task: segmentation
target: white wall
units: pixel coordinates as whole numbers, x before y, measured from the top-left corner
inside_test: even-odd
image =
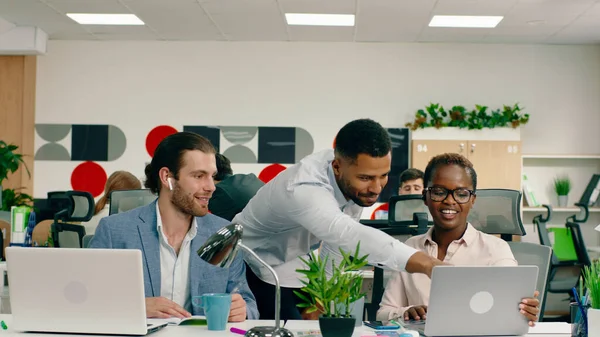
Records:
[[[36,123],[54,123],[113,124],[122,129],[127,137],[127,150],[122,158],[102,165],[109,174],[116,169],[137,170],[141,177],[143,164],[150,159],[144,148],[145,135],[156,125],[168,124],[180,129],[182,125],[292,126],[305,128],[315,140],[315,150],[330,147],[338,127],[355,118],[370,117],[389,127],[400,127],[412,119],[414,112],[431,102],[467,105],[484,104],[494,108],[519,101],[531,115],[530,123],[522,131],[523,151],[527,153],[600,153],[600,46],[542,46],[520,45],[307,43],[193,42],[120,42],[49,41],[47,55],[38,58]],[[69,174],[76,163],[53,163],[36,161],[35,195],[42,198],[48,190],[69,188]],[[264,165],[256,169],[238,166],[233,169],[260,171]]]

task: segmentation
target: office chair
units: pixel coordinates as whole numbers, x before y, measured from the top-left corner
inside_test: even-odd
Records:
[[[82,244],[82,248],[89,248],[90,243],[92,239],[95,236],[92,234],[88,234],[83,237]]]
[[[471,210],[467,220],[475,228],[485,233],[495,235],[499,235],[506,241],[512,241],[512,235],[522,236],[526,234],[521,218],[521,201],[522,195],[520,191],[507,189],[478,189],[476,192],[476,201]]]
[[[581,230],[579,223],[584,223],[588,220],[589,216],[589,210],[587,204],[577,203],[575,205],[581,208],[583,214],[583,218],[578,219],[576,214],[575,214],[566,218],[566,226],[570,231],[578,261],[580,263],[585,266],[591,266],[591,260],[588,254],[587,249]]]
[[[68,191],[64,192],[56,192],[48,193],[48,200],[52,208],[61,210],[54,214],[54,221],[50,229],[54,247],[61,247],[59,234],[62,232],[73,232],[77,234],[79,247],[83,247],[83,238],[85,235],[85,227],[78,224],[68,223],[73,222],[89,221],[93,215],[94,209],[94,201],[93,197],[90,193],[81,191]]]
[[[390,223],[402,221],[412,221],[414,213],[426,213],[430,221],[432,218],[428,208],[424,203],[422,195],[418,194],[412,194],[410,195],[400,195],[392,196],[389,201],[388,220]]]
[[[553,251],[550,260],[550,268],[548,277],[547,292],[558,294],[568,294],[570,299],[573,299],[573,295],[572,288],[578,285],[579,280],[582,273],[583,264],[576,260],[566,261],[560,261]],[[547,217],[543,214],[539,214],[533,217],[533,222],[538,232],[540,243],[542,245],[552,248],[552,244],[546,224],[549,222],[552,216],[552,207],[549,205],[541,205],[547,209]]]
[[[398,211],[394,214],[390,214],[387,227],[376,227],[383,232],[396,238],[401,238],[401,241],[404,241],[411,236],[425,234],[432,225],[433,227],[433,222],[428,219],[432,216],[428,213],[422,212],[413,213],[413,217],[411,221],[403,220],[399,220],[394,216],[400,213]],[[374,269],[372,293],[371,303],[365,303],[365,309],[367,313],[368,320],[376,320],[376,314],[385,289],[385,270],[375,265]],[[423,204],[422,198],[418,195],[404,195],[400,198],[392,197],[392,199],[401,200],[415,200],[415,197],[419,199],[421,204]],[[390,206],[394,203],[390,200]],[[362,220],[361,223],[366,224]]]
[[[547,290],[547,282],[550,268],[552,252],[551,248],[543,245],[526,242],[514,242],[508,242],[513,254],[519,265],[537,265],[539,270],[536,288],[539,292],[540,310],[538,317],[539,322],[543,321]]]
[[[147,205],[151,203],[156,200],[157,196],[151,193],[149,189],[137,189],[133,190],[116,190],[111,192],[109,198],[110,202],[109,215],[120,213],[139,207]]]

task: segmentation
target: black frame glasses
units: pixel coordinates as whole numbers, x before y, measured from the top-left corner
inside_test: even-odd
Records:
[[[447,198],[450,193],[458,204],[464,204],[470,201],[472,196],[476,195],[474,190],[464,188],[460,188],[452,190],[447,189],[443,187],[429,187],[424,190],[428,192],[432,201],[438,202],[442,202],[447,199]]]

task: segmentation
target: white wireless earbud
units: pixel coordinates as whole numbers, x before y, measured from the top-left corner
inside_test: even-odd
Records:
[[[170,178],[168,178],[168,182],[169,188],[172,192],[173,189],[173,186]]]

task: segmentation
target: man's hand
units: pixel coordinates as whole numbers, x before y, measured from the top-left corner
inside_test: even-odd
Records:
[[[406,267],[406,271],[410,273],[422,273],[426,275],[431,278],[432,271],[434,266],[441,265],[449,265],[421,251],[418,251],[411,256],[407,262]]]
[[[426,318],[427,310],[427,306],[425,305],[421,305],[417,306],[413,306],[407,309],[404,313],[403,318],[405,321],[414,320],[425,320]]]
[[[146,314],[147,318],[164,318],[177,317],[183,319],[192,315],[175,302],[163,297],[150,297],[145,299],[146,307]]]
[[[539,307],[539,301],[537,298],[539,295],[539,291],[535,291],[533,297],[534,298],[527,298],[523,299],[519,305],[520,313],[524,316],[529,320],[529,325],[533,327],[538,319]]]
[[[246,312],[246,303],[240,294],[234,293],[232,295],[232,299],[228,321],[231,322],[241,322],[245,321],[247,315]]]

